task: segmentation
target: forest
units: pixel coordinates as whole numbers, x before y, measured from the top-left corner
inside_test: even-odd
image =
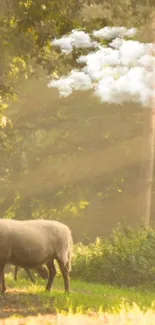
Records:
[[[51,42],[70,34],[72,30],[79,30],[90,34],[107,26],[114,27],[137,28],[136,40],[141,43],[154,43],[155,5],[154,0],[122,0],[116,1],[82,0],[33,0],[0,0],[0,194],[0,218],[24,220],[35,219],[57,220],[66,224],[72,231],[74,243],[74,250],[71,275],[71,287],[73,291],[69,297],[64,296],[61,276],[58,272],[53,291],[49,293],[44,292],[44,280],[33,270],[36,284],[32,284],[25,271],[20,269],[17,282],[13,278],[14,266],[9,266],[6,275],[7,289],[6,298],[0,297],[0,325],[2,320],[7,324],[29,324],[32,315],[36,315],[31,324],[69,324],[69,320],[65,314],[69,313],[73,324],[79,324],[80,317],[87,317],[84,324],[129,324],[128,314],[121,316],[126,305],[133,308],[133,314],[138,314],[142,322],[146,316],[146,325],[155,317],[153,304],[155,297],[153,288],[155,281],[154,247],[155,243],[154,217],[155,211],[154,188],[154,135],[155,127],[153,109],[132,100],[120,104],[103,102],[92,93],[91,89],[84,91],[74,91],[67,97],[60,96],[58,89],[47,86],[53,78],[58,79],[69,74],[72,69],[78,69],[77,57],[89,54],[90,48],[76,48],[68,56]],[[116,320],[113,310],[117,311],[122,308]],[[101,40],[101,45],[108,46],[108,41]],[[57,313],[60,317],[60,322],[55,318]],[[119,317],[124,317],[124,323],[121,323]],[[131,325],[138,321],[133,319]],[[99,313],[101,319],[97,318]]]

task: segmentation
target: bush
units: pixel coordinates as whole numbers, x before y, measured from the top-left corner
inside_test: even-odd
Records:
[[[72,277],[79,278],[86,281],[96,282],[128,286],[136,286],[155,282],[155,231],[152,229],[147,230],[142,228],[134,230],[127,228],[122,231],[118,229],[114,231],[112,237],[107,240],[97,238],[95,242],[86,246],[81,243],[75,245],[74,249],[72,273]]]

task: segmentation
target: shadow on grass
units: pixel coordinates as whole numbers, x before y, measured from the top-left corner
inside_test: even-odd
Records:
[[[4,296],[0,296],[0,318],[6,318],[15,315],[19,316],[19,317],[32,315],[45,314],[49,313],[52,314],[56,314],[56,309],[54,306],[55,297],[53,296],[45,295],[45,296],[33,293],[24,292],[20,290],[19,290],[9,289],[11,290],[7,290]]]

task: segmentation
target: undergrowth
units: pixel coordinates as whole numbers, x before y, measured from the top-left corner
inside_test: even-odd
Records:
[[[72,278],[78,278],[85,281],[92,282],[96,282],[104,284],[109,284],[123,286],[155,285],[155,230],[151,229],[147,230],[142,228],[135,230],[128,228],[122,230],[119,228],[114,231],[112,235],[108,240],[97,238],[95,242],[86,246],[81,243],[75,244],[74,250],[72,272]]]

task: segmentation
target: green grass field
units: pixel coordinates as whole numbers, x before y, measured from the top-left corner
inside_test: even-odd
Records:
[[[4,298],[0,297],[0,316],[3,321],[1,320],[0,324],[30,324],[40,324],[67,324],[68,320],[72,320],[72,324],[75,325],[78,318],[78,323],[81,322],[80,317],[84,320],[84,324],[90,324],[93,319],[93,325],[98,324],[116,324],[120,325],[137,324],[137,319],[139,319],[139,324],[155,324],[155,303],[155,290],[151,289],[133,289],[120,288],[98,284],[91,284],[79,281],[71,280],[71,287],[72,291],[69,295],[65,295],[63,289],[63,282],[61,278],[57,277],[54,283],[53,290],[49,293],[45,292],[45,281],[37,278],[37,284],[32,284],[29,279],[25,279],[19,272],[18,282],[14,281],[11,274],[6,275],[7,291]],[[42,315],[37,318],[29,318],[31,316],[37,316],[38,314]],[[56,316],[53,315],[59,315],[59,323]],[[27,318],[21,322],[23,316]],[[122,322],[124,316],[124,322]]]

